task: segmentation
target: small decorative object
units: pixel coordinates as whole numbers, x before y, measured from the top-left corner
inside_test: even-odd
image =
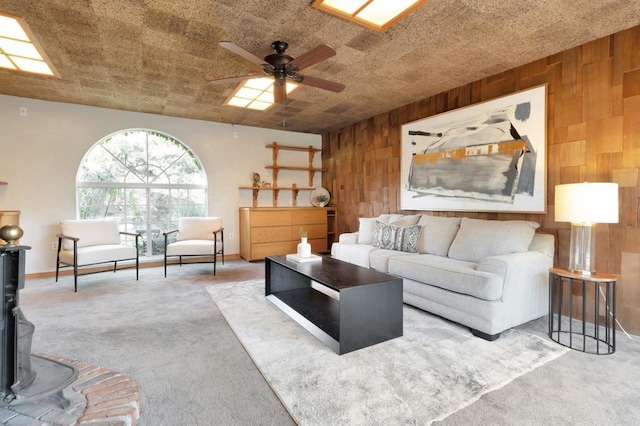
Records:
[[[259,173],[255,172],[253,172],[252,175],[253,185],[254,187],[258,187],[260,186],[261,178]]]
[[[311,246],[307,241],[307,232],[302,228],[300,228],[300,232],[301,240],[297,247],[297,255],[301,258],[306,258],[311,256]]]
[[[0,239],[4,240],[7,246],[17,246],[17,241],[22,237],[24,233],[21,227],[17,225],[4,225],[0,230]]]
[[[271,183],[269,182],[263,181],[262,183],[262,187],[265,188],[271,188]]]
[[[311,191],[310,196],[310,201],[313,206],[318,207],[324,207],[329,203],[330,197],[328,190],[323,187],[318,187]]]

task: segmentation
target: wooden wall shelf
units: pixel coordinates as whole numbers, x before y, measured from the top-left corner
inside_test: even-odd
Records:
[[[258,195],[260,191],[272,191],[272,203],[273,207],[278,207],[278,197],[280,190],[287,190],[292,191],[292,206],[297,206],[297,198],[300,190],[314,190],[313,183],[316,172],[325,172],[326,169],[312,167],[315,154],[323,150],[312,147],[314,146],[303,147],[280,145],[273,141],[271,144],[266,145],[266,148],[272,149],[272,164],[264,167],[272,170],[272,186],[267,188],[252,186],[242,186],[238,189],[253,191],[253,207],[257,207],[258,203]],[[278,175],[280,170],[297,171],[301,171],[308,172],[308,187],[299,187],[294,184],[290,187],[279,187],[277,184]],[[277,164],[278,154],[280,150],[304,152],[308,152],[308,166],[282,166]]]

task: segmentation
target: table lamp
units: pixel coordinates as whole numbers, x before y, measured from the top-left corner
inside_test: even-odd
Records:
[[[571,230],[569,268],[571,272],[587,275],[595,275],[595,255],[596,249],[595,242],[596,238],[595,227],[597,223],[618,223],[618,185],[614,183],[599,182],[593,183],[584,183],[564,184],[555,186],[555,222],[571,222]]]

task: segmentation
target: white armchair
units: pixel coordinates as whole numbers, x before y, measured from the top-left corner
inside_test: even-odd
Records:
[[[217,256],[220,254],[222,258],[222,264],[224,264],[224,229],[222,226],[222,218],[218,217],[187,217],[179,219],[178,229],[169,231],[163,233],[165,241],[164,270],[164,274],[166,278],[168,256],[169,257],[179,256],[179,264],[182,265],[182,257],[192,256],[203,257],[213,256],[214,272],[214,276],[216,273]],[[170,242],[170,239],[175,232],[176,242]]]
[[[138,280],[139,263],[138,242],[141,235],[138,233],[120,232],[117,221],[112,219],[83,219],[79,220],[64,220],[60,222],[62,233],[58,234],[58,246],[56,270],[56,281],[57,283],[60,268],[73,267],[74,271],[74,291],[77,292],[78,267],[114,262],[113,269],[115,273],[119,261],[135,260],[136,280]],[[121,235],[135,236],[135,246],[121,244]]]

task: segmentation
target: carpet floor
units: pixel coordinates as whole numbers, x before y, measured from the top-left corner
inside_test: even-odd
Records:
[[[145,426],[170,425],[295,425],[294,421],[266,381],[239,341],[207,291],[207,286],[264,278],[264,264],[260,262],[249,263],[239,260],[227,260],[225,266],[219,265],[215,278],[208,264],[169,267],[168,278],[164,278],[162,268],[140,269],[140,281],[136,281],[132,270],[80,277],[78,294],[73,292],[73,278],[65,275],[57,284],[52,277],[27,279],[25,288],[20,293],[20,304],[27,318],[35,324],[33,352],[55,354],[101,366],[127,375],[139,384],[141,397],[141,416],[137,424]],[[485,394],[474,403],[433,424],[440,426],[485,425],[637,425],[640,419],[640,406],[637,402],[640,389],[640,339],[634,336],[630,339],[619,332],[615,355],[598,356],[571,351],[515,379],[501,388]],[[542,318],[515,328],[546,340],[547,318]]]
[[[251,357],[299,425],[429,424],[469,405],[485,394],[501,387],[518,377],[566,353],[568,349],[532,334],[516,330],[508,330],[496,342],[488,342],[472,336],[468,329],[408,306],[404,308],[404,336],[339,356],[292,320],[264,297],[264,279],[237,283],[209,286],[207,290]]]

